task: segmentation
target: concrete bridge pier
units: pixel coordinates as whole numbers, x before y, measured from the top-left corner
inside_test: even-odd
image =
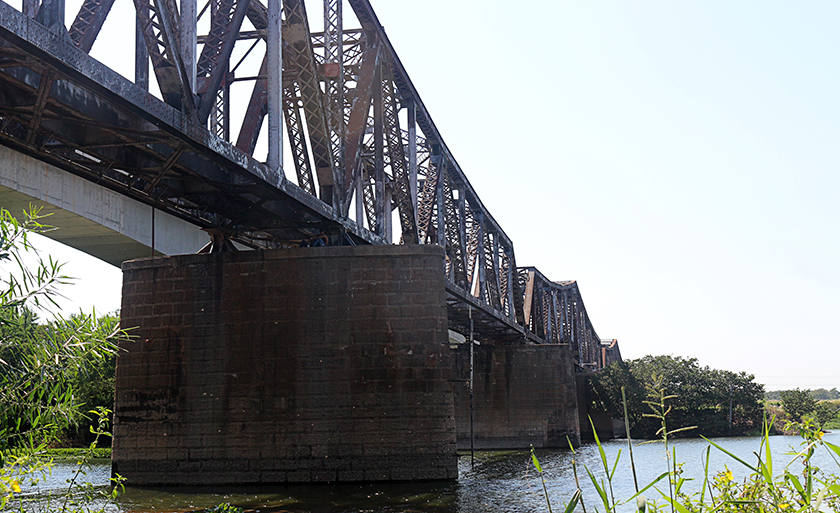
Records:
[[[315,248],[194,255],[138,260],[124,263],[122,325],[135,328],[118,359],[112,470],[126,477],[132,485],[252,484],[437,479],[457,478],[454,415],[443,269],[444,252],[438,245]]]
[[[526,345],[495,345],[485,342],[474,347],[474,422],[472,432],[475,450],[499,450],[537,448],[569,448],[569,442],[580,445],[579,405],[571,349],[568,345],[556,344]],[[457,346],[454,352],[454,374],[460,378],[454,385],[458,450],[469,450],[471,443],[469,389],[470,359],[468,343]]]

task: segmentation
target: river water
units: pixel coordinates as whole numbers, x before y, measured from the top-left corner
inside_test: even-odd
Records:
[[[366,513],[426,513],[531,512],[548,511],[541,483],[527,451],[477,453],[473,464],[469,455],[459,458],[459,478],[457,482],[292,486],[257,489],[253,488],[175,489],[153,490],[129,487],[108,510],[115,512],[189,512],[227,503],[255,512]],[[585,444],[574,453],[568,450],[539,450],[537,454],[542,464],[553,509],[558,512],[576,489],[572,461],[576,461],[581,487],[590,512],[600,504],[585,468],[590,469],[600,480],[605,475],[597,445]],[[675,441],[677,460],[683,463],[683,477],[694,478],[685,487],[697,491],[702,485],[705,451],[710,444],[701,438]],[[611,467],[621,451],[612,488],[617,499],[627,499],[635,493],[626,440],[614,440],[602,444]],[[634,454],[639,484],[644,486],[666,470],[665,450],[661,443],[634,445]],[[58,463],[45,481],[24,490],[27,495],[41,497],[63,489],[74,468],[70,463]],[[753,437],[713,439],[714,441],[751,464],[755,463],[761,439]],[[800,446],[801,438],[789,436],[772,436],[770,441],[774,457],[774,471],[780,472]],[[710,468],[717,471],[729,468],[737,479],[746,476],[748,471],[743,465],[712,447]],[[110,471],[109,461],[102,460],[95,463],[84,479],[98,485],[98,490],[105,490]],[[825,448],[819,448],[812,461],[827,472],[840,473],[840,466]],[[840,446],[840,433],[828,433],[824,439]],[[645,493],[649,498],[660,497],[659,493],[652,489]],[[663,480],[659,489],[667,492],[667,483]],[[792,470],[801,470],[801,463],[793,463]],[[618,511],[634,511],[630,505]]]

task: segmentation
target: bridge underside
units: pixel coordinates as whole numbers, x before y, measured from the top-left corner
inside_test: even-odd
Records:
[[[154,236],[155,255],[184,254],[195,253],[208,242],[208,235],[196,226],[164,212],[152,213],[152,207],[61,170],[43,162],[0,145],[0,205],[17,217],[31,206],[41,207],[40,214],[48,216],[42,223],[59,229],[46,232],[46,236],[71,247],[78,249],[117,267],[127,260],[151,256]]]
[[[222,141],[187,116],[165,104],[67,42],[64,38],[0,1],[0,116],[4,121],[0,143],[38,159],[203,228],[222,228],[241,235],[241,241],[260,248],[260,241],[299,241],[326,234],[331,237],[349,237],[360,243],[382,242],[379,238],[338,215],[332,207],[307,194],[267,167]]]

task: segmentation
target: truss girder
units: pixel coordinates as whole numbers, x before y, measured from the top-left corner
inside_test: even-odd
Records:
[[[0,82],[5,94],[0,100],[0,143],[36,157],[44,161],[201,226],[222,227],[259,237],[253,241],[258,246],[289,238],[301,238],[324,232],[340,237],[346,232],[358,241],[383,242],[336,215],[335,211],[217,138],[189,117],[140,90],[137,86],[95,61],[73,43],[49,31],[4,3],[0,3],[0,36],[4,44],[18,49],[16,65],[0,70]],[[53,87],[40,87],[52,73]],[[29,126],[36,132],[35,143],[30,145]],[[40,122],[32,123],[37,110],[40,114]],[[41,107],[35,108],[39,96]]]
[[[198,114],[199,120],[203,122],[207,120],[215,106],[217,95],[222,84],[229,72],[229,61],[242,24],[248,11],[250,0],[216,0],[218,3],[212,13],[210,30],[196,65],[198,80],[205,82],[198,87],[198,93],[202,100]]]
[[[517,272],[519,287],[524,290],[523,298],[525,323],[529,330],[547,342],[554,343],[569,344],[572,348],[578,363],[583,369],[596,370],[604,363],[600,353],[601,342],[590,320],[584,305],[580,291],[576,282],[551,282],[534,268],[519,268]]]
[[[61,0],[23,2],[28,17],[0,3],[0,35],[6,42],[0,74],[0,142],[202,226],[239,232],[256,247],[272,246],[294,237],[304,239],[325,231],[334,235],[351,232],[355,242],[390,243],[392,211],[396,208],[403,242],[441,244],[446,256],[447,298],[452,326],[463,326],[473,309],[485,337],[571,345],[582,368],[597,368],[602,348],[574,282],[550,282],[533,268],[517,268],[513,244],[481,201],[443,139],[377,19],[368,0],[347,0],[362,28],[345,28],[341,0],[324,0],[324,33],[311,33],[303,0],[283,0],[282,107],[297,185],[252,159],[266,114],[266,76],[282,65],[263,58],[257,77],[235,77],[240,62],[230,62],[237,41],[252,40],[246,56],[266,37],[267,9],[261,0],[211,0],[209,32],[197,40],[201,46],[194,77],[187,72],[193,58],[180,48],[181,19],[174,0],[134,0],[142,42],[148,53],[165,105],[87,56],[113,4],[113,0],[84,0],[69,30],[69,38],[47,30],[38,23],[54,25],[64,16],[55,9]],[[235,147],[230,146],[230,83],[252,79],[253,87]],[[356,222],[347,219],[354,194],[357,203]],[[255,30],[241,28],[246,16]]]

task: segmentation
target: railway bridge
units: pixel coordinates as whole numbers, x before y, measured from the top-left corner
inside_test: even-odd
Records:
[[[118,361],[113,464],[135,484],[196,484],[431,479],[457,477],[456,448],[513,448],[564,445],[580,435],[581,393],[578,377],[620,358],[617,343],[602,343],[589,319],[576,281],[553,282],[535,268],[517,266],[513,243],[482,202],[435,125],[368,0],[325,0],[314,5],[290,0],[134,0],[133,19],[113,19],[114,0],[84,0],[76,13],[66,13],[65,0],[24,0],[20,6],[0,1],[0,197],[6,208],[35,202],[56,213],[54,238],[124,268],[122,325],[137,328]],[[89,55],[105,23],[120,23],[136,34],[134,48],[113,48],[135,63],[134,78],[125,78]],[[307,7],[324,21],[316,32]]]

